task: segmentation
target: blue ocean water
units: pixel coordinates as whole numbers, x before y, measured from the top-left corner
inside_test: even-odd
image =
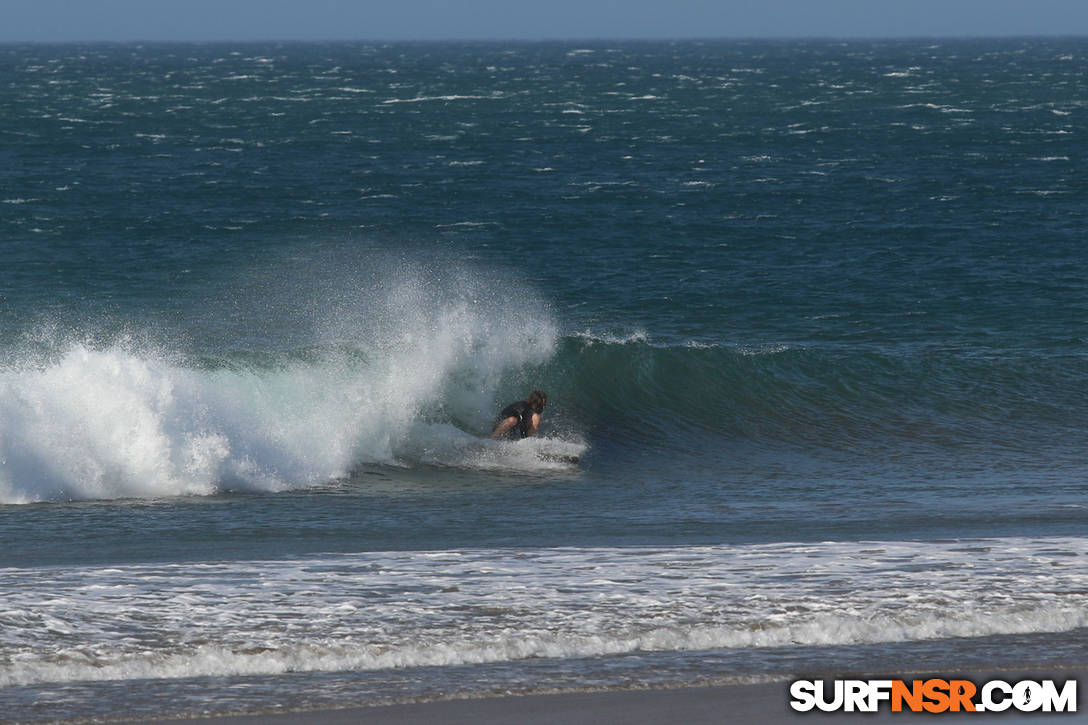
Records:
[[[1088,427],[1088,264],[1083,136],[1088,109],[1088,41],[1027,39],[998,41],[129,45],[0,46],[0,718],[24,721],[326,707],[449,696],[781,678],[804,672],[1084,666],[1088,626]],[[550,394],[540,438],[510,444],[485,440],[496,411],[537,387]]]

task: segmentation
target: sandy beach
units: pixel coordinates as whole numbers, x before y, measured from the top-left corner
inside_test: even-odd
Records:
[[[789,681],[753,684],[712,686],[672,689],[566,693],[454,700],[318,711],[274,713],[156,721],[161,724],[202,723],[206,725],[251,725],[261,723],[276,725],[345,725],[350,724],[377,725],[498,725],[510,722],[525,725],[655,725],[662,723],[693,725],[756,723],[779,723],[810,720],[823,723],[840,722],[932,722],[935,714],[894,713],[884,709],[877,713],[797,713],[790,708]],[[1008,725],[1019,724],[1088,722],[1083,706],[1078,713],[943,713],[940,720],[983,719]],[[1047,672],[997,672],[954,676],[979,683],[998,678],[1010,682],[1026,679],[1078,680],[1078,693],[1082,692],[1088,667]],[[910,678],[926,679],[931,675],[910,675]],[[936,677],[953,677],[944,672]]]

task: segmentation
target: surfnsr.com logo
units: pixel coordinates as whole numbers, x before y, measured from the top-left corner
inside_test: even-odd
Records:
[[[954,712],[1003,712],[1011,709],[1022,712],[1077,712],[1077,680],[1068,680],[1060,684],[1052,680],[1024,680],[1012,683],[1001,680],[991,680],[979,686],[968,680],[933,679],[911,681],[883,679],[857,680],[849,679],[825,680],[797,680],[790,685],[790,706],[797,712],[821,711],[826,712],[876,712],[886,707],[893,712],[937,713]]]

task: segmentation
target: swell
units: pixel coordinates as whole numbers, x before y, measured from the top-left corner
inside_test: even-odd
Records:
[[[988,465],[1021,466],[1047,452],[1051,462],[1086,443],[1080,426],[1088,401],[1074,382],[1088,374],[1083,359],[1010,351],[1000,354],[949,348],[736,347],[655,343],[641,335],[620,341],[583,335],[551,336],[550,322],[498,326],[500,336],[511,345],[495,345],[496,319],[461,313],[403,325],[379,344],[328,345],[284,352],[243,352],[187,360],[118,346],[68,345],[47,361],[0,367],[0,498],[1,502],[210,494],[227,489],[281,490],[324,483],[348,475],[362,463],[531,471],[566,470],[553,459],[581,456],[587,440],[604,457],[651,450],[665,461],[703,455],[714,446],[768,446],[782,450],[837,451],[860,455],[941,451],[985,456]],[[485,440],[495,409],[535,387],[546,388],[550,401],[543,438],[516,445]]]
[[[756,441],[798,446],[842,448],[914,445],[998,448],[1013,452],[1027,450],[1055,439],[1084,439],[1078,422],[1088,410],[1088,400],[1077,383],[1088,371],[1088,363],[1079,357],[1026,350],[986,350],[927,345],[730,347],[689,343],[658,345],[640,335],[623,341],[580,335],[565,337],[551,369],[566,405],[592,428],[595,437],[642,446],[675,446],[678,439],[697,435],[732,441]]]

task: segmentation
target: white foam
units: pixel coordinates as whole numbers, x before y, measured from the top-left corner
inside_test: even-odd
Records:
[[[396,420],[374,420],[358,413],[368,390],[341,390],[333,370],[296,365],[273,371],[201,371],[177,366],[159,358],[118,349],[97,350],[75,344],[56,361],[40,369],[17,368],[0,372],[0,501],[17,502],[61,498],[103,498],[211,493],[222,484],[272,489],[343,475],[353,461],[356,445],[369,444],[366,454],[378,458],[389,453],[380,435],[366,428]]]
[[[589,448],[584,441],[542,436],[512,441],[482,439],[447,424],[417,424],[398,447],[398,454],[423,463],[462,467],[471,469],[529,473],[570,472]]]
[[[372,291],[331,306],[320,300],[314,320],[300,312],[282,326],[310,325],[318,338],[337,341],[312,353],[274,357],[263,363],[229,363],[216,368],[185,363],[172,356],[129,345],[60,344],[46,362],[16,359],[0,365],[0,503],[21,503],[44,500],[209,494],[225,487],[276,490],[324,482],[346,475],[360,462],[393,462],[427,444],[410,437],[414,425],[440,406],[461,418],[489,424],[504,375],[548,358],[554,349],[557,331],[547,315],[518,316],[487,296],[489,284],[446,267],[442,281],[409,268],[383,276]],[[294,314],[291,310],[275,308],[269,314]],[[465,465],[461,457],[445,463]]]
[[[648,333],[643,330],[637,330],[627,333],[600,332],[587,329],[585,331],[573,333],[573,336],[582,339],[588,344],[594,344],[599,343],[619,345],[647,343],[650,339]]]
[[[501,98],[501,94],[497,93],[490,95],[453,95],[427,96],[420,96],[412,98],[396,99],[388,99],[381,102],[386,105],[404,103],[421,103],[439,101],[447,102],[465,100],[488,100],[496,98]]]
[[[137,565],[126,569],[83,567],[0,570],[0,588],[7,593],[0,609],[0,686],[81,680],[119,680],[458,665],[540,658],[579,658],[639,652],[693,651],[732,648],[845,645],[1065,631],[1088,627],[1088,539],[1009,539],[950,542],[876,542],[618,549],[471,550],[350,554],[287,560],[188,565]]]

